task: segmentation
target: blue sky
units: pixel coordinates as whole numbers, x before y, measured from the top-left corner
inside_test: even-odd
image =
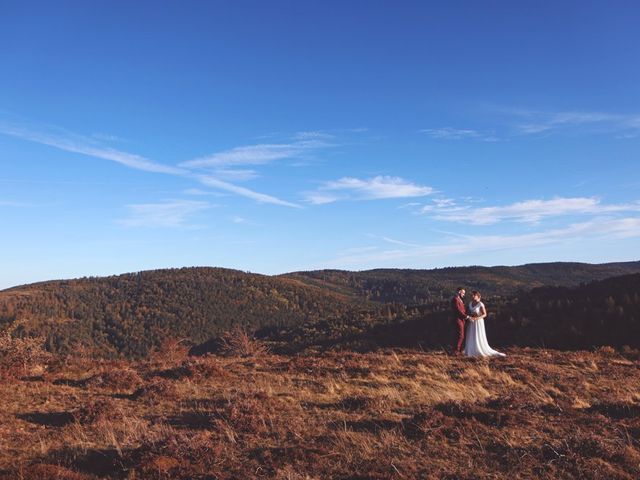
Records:
[[[640,7],[637,2],[377,1],[94,2],[4,2],[0,3],[0,218],[2,226],[0,288],[41,280],[118,273],[163,267],[220,266],[271,274],[303,269],[400,267],[423,268],[476,264],[491,265],[549,261],[636,261],[640,227],[640,60],[638,56]]]

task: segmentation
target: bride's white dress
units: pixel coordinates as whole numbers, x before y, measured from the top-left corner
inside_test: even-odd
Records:
[[[464,354],[467,356],[476,357],[499,356],[506,356],[506,355],[491,348],[488,343],[485,330],[484,319],[479,319],[475,321],[467,321],[465,336],[465,343]],[[470,316],[477,316],[481,314],[481,310],[484,306],[480,301],[474,306],[472,301],[469,305],[468,312]]]

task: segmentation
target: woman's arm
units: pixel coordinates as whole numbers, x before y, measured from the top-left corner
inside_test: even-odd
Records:
[[[480,315],[476,318],[479,319],[483,319],[487,317],[487,312],[485,307],[483,303],[481,303],[480,308]]]

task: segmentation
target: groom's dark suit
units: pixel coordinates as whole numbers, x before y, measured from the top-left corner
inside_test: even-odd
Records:
[[[453,353],[462,353],[465,333],[465,323],[467,315],[464,303],[458,294],[451,299],[451,310],[454,322],[455,322],[455,338],[453,346]]]

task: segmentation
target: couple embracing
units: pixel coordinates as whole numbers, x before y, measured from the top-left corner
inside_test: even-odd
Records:
[[[468,304],[468,308],[465,308],[464,299],[466,293],[464,288],[458,288],[455,295],[451,301],[451,308],[455,323],[456,340],[453,346],[453,355],[463,355],[474,357],[505,356],[505,354],[492,349],[489,345],[487,340],[484,323],[484,319],[487,315],[486,306],[482,303],[480,292],[476,291],[472,291],[472,301]]]

